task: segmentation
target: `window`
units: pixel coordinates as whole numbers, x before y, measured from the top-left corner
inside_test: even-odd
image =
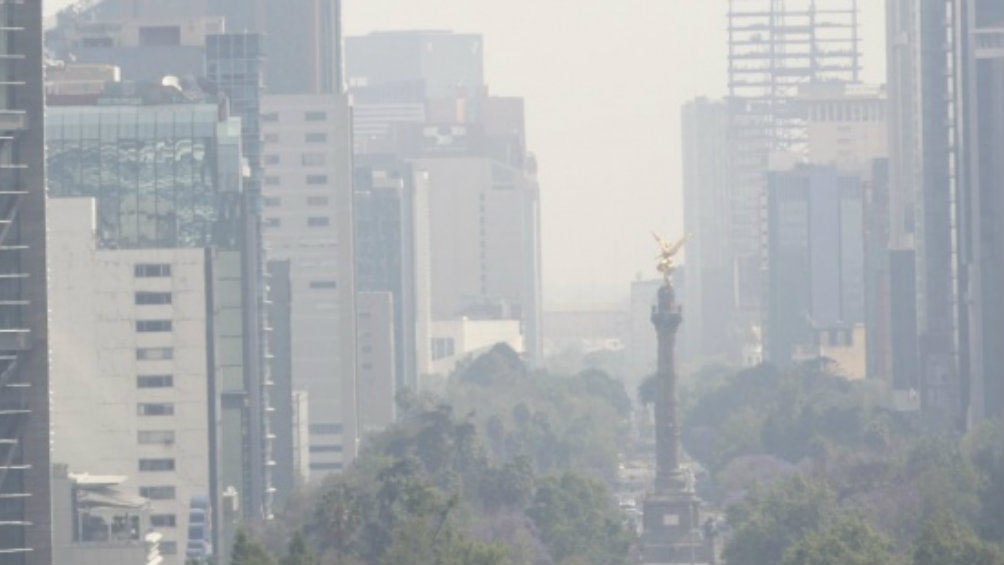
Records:
[[[310,289],[334,289],[338,287],[336,281],[310,281]]]
[[[139,459],[139,472],[158,472],[175,471],[175,459],[165,458],[167,459]]]
[[[175,432],[172,430],[147,430],[147,431],[138,431],[137,442],[140,445],[173,445],[175,441]]]
[[[329,181],[326,175],[306,175],[306,184],[311,185],[320,185],[325,184]]]
[[[309,217],[307,220],[308,227],[325,227],[330,225],[330,218],[326,217]]]
[[[162,541],[158,543],[159,553],[163,555],[176,555],[178,550],[177,549],[177,541]]]
[[[324,154],[320,153],[309,153],[301,155],[301,164],[305,166],[320,166],[325,164],[326,160]]]
[[[368,345],[364,345],[361,349],[362,353],[372,353],[372,346]]]
[[[326,112],[322,111],[309,111],[304,113],[304,117],[305,121],[310,121],[314,122],[319,121],[325,121],[327,118]]]
[[[134,276],[138,278],[150,278],[171,277],[171,264],[138,264],[134,266]]]
[[[343,430],[343,426],[340,424],[313,424],[309,426],[309,433],[317,435],[334,435],[341,434]]]
[[[172,303],[172,294],[169,292],[135,292],[135,305],[164,305]]]
[[[137,388],[169,388],[173,387],[173,375],[143,375],[137,377]]]
[[[168,332],[172,331],[172,327],[173,325],[171,320],[136,320],[136,331],[141,333],[162,332]]]
[[[139,403],[137,406],[137,414],[140,416],[169,416],[174,414],[174,405],[170,403]]]
[[[278,143],[279,141],[279,135],[275,133],[264,134],[264,141],[267,143]]]
[[[265,156],[264,161],[265,165],[276,165],[280,163],[280,159],[279,155],[270,154]]]
[[[265,227],[272,228],[279,227],[281,226],[281,222],[280,218],[272,217],[268,217],[270,218],[266,218],[264,223]]]
[[[265,113],[261,115],[261,121],[264,122],[274,123],[279,121],[279,117],[277,112],[268,112],[270,113]]]
[[[324,206],[329,204],[329,198],[324,196],[308,196],[306,201],[308,206]]]
[[[281,205],[281,198],[277,197],[264,197],[263,202],[265,207],[276,207]]]
[[[267,186],[276,186],[280,184],[280,177],[276,176],[264,176],[264,184]]]
[[[174,500],[176,497],[176,488],[173,486],[149,486],[145,487],[139,487],[139,496],[152,500]]]
[[[453,338],[432,338],[432,359],[437,360],[455,355],[455,344]]]
[[[311,470],[322,471],[337,471],[342,469],[343,467],[342,463],[312,463],[308,466]]]
[[[361,368],[362,370],[367,371],[372,370],[372,364],[367,362],[366,363],[362,363]]]
[[[168,360],[173,359],[173,348],[169,347],[152,347],[150,348],[138,348],[136,351],[136,360]]]
[[[308,448],[310,453],[339,453],[343,451],[342,445],[312,445]]]
[[[176,515],[172,514],[153,514],[150,518],[152,527],[165,528],[172,528],[176,527]]]
[[[305,141],[309,143],[325,143],[327,140],[327,135],[324,133],[307,133],[305,136]]]

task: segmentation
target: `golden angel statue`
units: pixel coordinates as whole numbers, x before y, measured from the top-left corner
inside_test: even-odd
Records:
[[[692,238],[692,234],[687,234],[680,239],[676,243],[671,243],[654,232],[652,234],[660,247],[660,254],[655,257],[658,259],[657,270],[662,273],[666,284],[670,284],[671,275],[675,267],[674,258],[679,252],[685,243]]]

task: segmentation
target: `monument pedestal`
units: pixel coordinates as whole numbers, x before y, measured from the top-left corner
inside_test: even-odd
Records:
[[[674,494],[652,494],[647,497],[643,506],[643,530],[644,564],[649,565],[692,564],[707,564],[713,562],[709,547],[701,530],[699,498],[694,493],[681,492]]]

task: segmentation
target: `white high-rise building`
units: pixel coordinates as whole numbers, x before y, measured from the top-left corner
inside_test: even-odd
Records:
[[[88,198],[60,198],[48,200],[48,243],[52,458],[83,474],[128,476],[121,490],[150,500],[151,527],[164,536],[159,546],[167,564],[183,564],[188,540],[190,509],[210,496],[210,427],[207,349],[208,305],[206,268],[211,256],[204,248],[142,249],[99,249],[95,241],[95,200]]]
[[[290,261],[291,296],[290,331],[293,389],[306,391],[309,402],[309,427],[310,479],[341,470],[355,457],[358,434],[355,346],[355,288],[353,270],[353,206],[350,114],[346,97],[338,94],[266,96],[263,100],[264,167],[263,198],[264,238],[268,259]]]

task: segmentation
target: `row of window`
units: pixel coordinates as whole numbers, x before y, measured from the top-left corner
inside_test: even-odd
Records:
[[[305,203],[309,206],[325,206],[330,203],[330,199],[326,196],[308,196]],[[279,197],[264,197],[263,202],[266,207],[276,207],[282,205],[282,199]]]
[[[328,185],[328,176],[324,174],[313,174],[304,176],[305,184],[310,185]],[[282,182],[280,177],[278,176],[269,175],[264,177],[264,186],[279,186]]]
[[[168,360],[173,359],[174,351],[173,347],[148,347],[146,348],[138,348],[136,351],[136,360]]]
[[[312,122],[325,121],[327,120],[327,113],[324,111],[306,111],[304,114],[304,120]],[[263,122],[271,123],[280,121],[278,112],[269,112],[261,115],[260,119]]]
[[[173,416],[175,411],[173,403],[137,403],[137,415],[142,416]]]
[[[326,227],[331,225],[330,218],[321,216],[307,217],[307,227]],[[282,223],[280,218],[272,217],[265,219],[265,227],[280,227]]]
[[[174,386],[174,382],[173,375],[141,375],[137,377],[137,388],[143,389],[146,388],[170,388]]]
[[[139,459],[138,470],[141,472],[169,472],[175,470],[175,459],[171,458],[160,458],[156,459]]]
[[[171,277],[171,264],[136,264],[134,267],[134,276],[137,278],[154,278]]]
[[[169,292],[136,292],[134,301],[136,305],[167,305],[172,304],[172,294]]]
[[[176,497],[176,488],[173,486],[147,486],[139,488],[139,493],[141,497],[153,500],[174,500]]]
[[[165,332],[170,332],[173,328],[172,320],[136,320],[136,331],[142,333]]]

